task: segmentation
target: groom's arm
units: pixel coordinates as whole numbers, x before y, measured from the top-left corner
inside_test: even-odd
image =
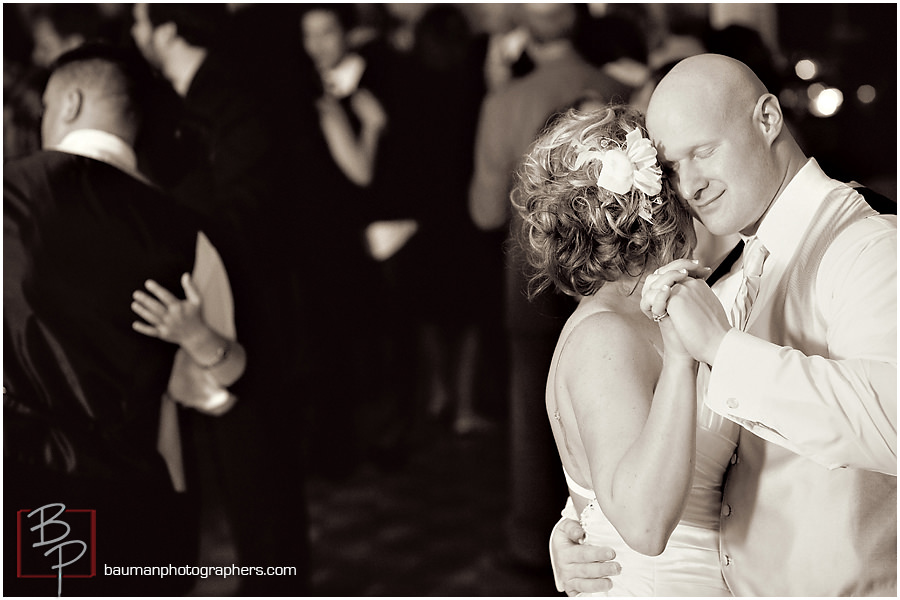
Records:
[[[551,559],[557,590],[571,596],[581,593],[608,592],[613,586],[613,582],[608,577],[620,574],[621,568],[619,564],[611,561],[615,558],[615,551],[610,547],[584,545],[580,543],[585,533],[577,521],[564,517],[556,525],[551,533],[550,548]]]

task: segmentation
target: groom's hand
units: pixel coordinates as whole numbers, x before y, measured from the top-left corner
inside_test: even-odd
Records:
[[[721,302],[704,281],[689,279],[672,288],[667,307],[667,311],[685,348],[696,360],[704,362],[712,366],[722,340],[731,328]]]
[[[614,586],[609,577],[621,572],[620,564],[610,561],[616,557],[612,548],[599,546],[583,545],[579,542],[584,536],[584,532],[578,522],[570,519],[562,519],[555,528],[551,537],[551,552],[555,569],[555,575],[558,589],[571,596],[582,593],[607,592]]]

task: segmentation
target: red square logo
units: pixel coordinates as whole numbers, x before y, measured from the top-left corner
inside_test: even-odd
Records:
[[[67,509],[64,504],[54,503],[34,509],[17,510],[17,578],[78,578],[87,578],[96,576],[96,511],[89,509]]]

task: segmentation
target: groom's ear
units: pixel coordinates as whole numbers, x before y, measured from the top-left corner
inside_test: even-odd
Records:
[[[780,134],[784,125],[784,120],[782,111],[777,97],[768,93],[761,96],[758,100],[754,110],[754,121],[758,126],[766,141],[771,146]]]

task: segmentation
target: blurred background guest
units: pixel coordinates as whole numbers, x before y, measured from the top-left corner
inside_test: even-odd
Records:
[[[378,168],[383,135],[390,123],[381,102],[367,87],[372,75],[366,60],[351,45],[349,35],[358,23],[353,6],[336,4],[305,4],[296,24],[302,40],[304,58],[313,74],[307,101],[316,116],[316,127],[307,144],[315,144],[313,152],[297,156],[299,161],[317,163],[316,175],[304,181],[304,192],[309,196],[308,215],[314,223],[331,224],[308,232],[316,240],[312,246],[329,258],[312,266],[317,272],[312,281],[334,280],[334,290],[313,295],[319,328],[315,332],[321,369],[312,382],[315,391],[311,394],[309,418],[315,423],[345,423],[347,430],[340,448],[333,447],[333,430],[326,427],[310,427],[311,469],[323,477],[343,479],[359,466],[374,434],[363,415],[378,414],[378,386],[385,374],[380,367],[380,344],[378,290],[380,281],[377,263],[368,250],[365,233],[376,198],[370,190]]]
[[[41,108],[40,96],[46,82],[49,67],[61,54],[90,40],[98,39],[102,24],[100,12],[95,5],[50,4],[44,5],[31,4],[4,11],[4,160],[28,155],[40,148],[40,141],[37,134]]]
[[[230,413],[214,421],[199,415],[192,422],[198,451],[196,468],[208,506],[223,506],[240,565],[295,565],[298,578],[253,577],[242,580],[241,595],[284,595],[302,593],[308,586],[308,531],[303,483],[302,403],[308,400],[302,350],[304,314],[297,277],[303,268],[295,262],[307,255],[297,250],[294,227],[301,207],[299,168],[295,157],[293,121],[276,109],[275,98],[262,95],[233,69],[228,53],[219,50],[219,36],[230,24],[224,4],[136,4],[132,37],[147,60],[158,69],[183,101],[177,141],[186,144],[178,172],[166,177],[176,198],[200,215],[202,225],[220,251],[231,276],[236,305],[235,324],[250,357],[245,374],[234,390],[240,401]]]
[[[475,147],[475,169],[469,196],[470,211],[475,224],[486,230],[517,229],[508,198],[512,174],[535,137],[557,111],[566,109],[587,92],[593,92],[603,103],[627,97],[627,87],[587,62],[576,50],[573,41],[584,13],[572,4],[528,4],[523,7],[524,22],[529,32],[528,54],[536,65],[533,71],[488,96],[482,105]],[[510,510],[508,518],[508,551],[513,563],[532,568],[546,567],[546,533],[553,525],[548,519],[561,504],[559,476],[543,403],[547,368],[563,323],[574,308],[574,303],[565,296],[546,293],[530,303],[526,298],[527,281],[524,273],[525,259],[515,245],[510,245],[507,254],[504,314],[510,361],[509,384],[511,459]]]

